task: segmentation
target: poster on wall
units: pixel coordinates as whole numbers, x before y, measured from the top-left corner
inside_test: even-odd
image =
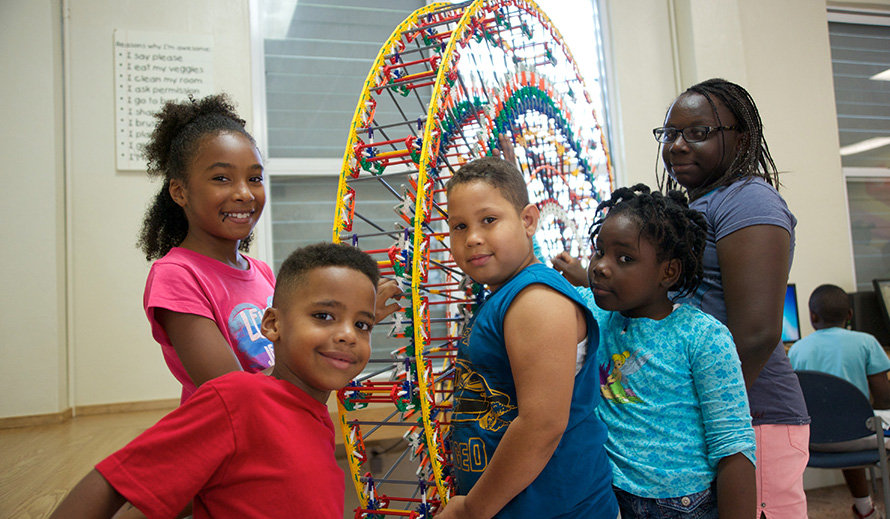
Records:
[[[122,30],[115,30],[114,35],[116,166],[118,170],[146,170],[146,161],[142,154],[142,147],[148,142],[156,121],[153,116],[167,100],[181,101],[187,99],[190,95],[197,99],[213,93],[213,37],[209,35],[177,34]]]

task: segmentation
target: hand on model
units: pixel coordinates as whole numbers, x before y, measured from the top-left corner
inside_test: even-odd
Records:
[[[377,292],[377,298],[375,316],[378,323],[382,321],[400,309],[401,307],[397,300],[401,298],[402,294],[397,282],[391,279],[381,278],[378,283]],[[393,298],[395,301],[389,304],[386,302]]]
[[[466,508],[465,503],[466,496],[452,496],[449,500],[446,506],[435,515],[435,519],[470,519],[471,516]]]
[[[589,287],[589,283],[587,270],[582,264],[580,260],[571,256],[572,255],[565,251],[551,259],[552,264],[554,269],[560,272],[572,285],[582,287]]]
[[[516,166],[519,167],[516,161],[515,150],[511,138],[507,135],[503,133],[498,133],[498,140],[500,149],[493,149],[493,156],[501,158],[506,161],[511,163]]]

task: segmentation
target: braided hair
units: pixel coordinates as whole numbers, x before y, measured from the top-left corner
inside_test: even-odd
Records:
[[[188,101],[180,102],[168,101],[155,116],[157,123],[149,142],[143,149],[147,161],[148,176],[164,178],[163,184],[145,213],[137,244],[149,261],[160,258],[184,240],[188,232],[188,222],[184,211],[169,195],[170,179],[176,179],[187,185],[188,168],[206,138],[213,137],[223,133],[236,133],[245,136],[250,142],[256,143],[245,127],[245,121],[239,117],[226,93],[209,96],[197,101],[190,96]],[[253,234],[240,241],[239,250],[248,251]]]
[[[652,243],[656,251],[656,257],[659,262],[669,259],[678,259],[681,264],[681,274],[677,281],[669,290],[678,292],[673,299],[680,298],[695,291],[703,277],[703,256],[706,240],[707,223],[703,215],[697,211],[689,209],[685,195],[679,190],[669,190],[665,196],[660,192],[650,192],[650,188],[644,184],[638,184],[630,188],[626,187],[620,188],[613,192],[610,199],[601,202],[597,208],[597,215],[606,213],[594,222],[590,240],[594,241],[606,219],[618,215],[628,216],[638,223],[640,231],[639,238],[645,238]]]
[[[729,185],[738,180],[759,177],[778,190],[780,186],[777,169],[769,151],[768,145],[763,132],[763,125],[756,104],[748,91],[738,84],[719,78],[712,78],[689,87],[680,97],[692,94],[700,94],[708,101],[720,126],[725,124],[720,119],[714,99],[718,99],[730,110],[737,120],[737,128],[742,140],[742,145],[730,165],[721,177],[706,185],[700,186],[689,193],[694,200],[700,193]],[[680,189],[677,183],[663,168],[660,174],[656,173],[660,190]]]

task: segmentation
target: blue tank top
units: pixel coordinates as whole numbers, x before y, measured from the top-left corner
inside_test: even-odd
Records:
[[[586,358],[575,379],[569,422],[557,449],[539,476],[495,516],[501,518],[571,518],[614,519],[619,511],[611,486],[611,470],[604,447],[607,436],[606,427],[593,413],[600,400],[596,356],[599,339],[598,326],[590,311],[575,289],[559,273],[543,264],[533,264],[523,270],[486,300],[465,330],[458,348],[455,382],[455,409],[452,416],[451,447],[458,494],[466,495],[484,471],[507,428],[518,413],[515,387],[505,346],[503,324],[505,315],[515,297],[530,284],[544,284],[563,294],[583,308],[587,317],[588,345]]]

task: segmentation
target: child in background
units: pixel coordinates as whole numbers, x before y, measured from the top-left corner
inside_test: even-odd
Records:
[[[164,183],[146,212],[138,244],[149,260],[154,260],[145,286],[144,307],[155,339],[161,346],[168,367],[182,386],[181,402],[185,402],[202,383],[231,371],[259,372],[268,368],[275,362],[272,345],[260,332],[260,323],[264,310],[270,305],[275,280],[269,265],[245,255],[265,203],[265,182],[263,162],[255,142],[225,95],[213,95],[198,101],[168,102],[156,116],[158,123],[145,150],[149,163],[148,174],[163,177]],[[396,295],[398,288],[393,280],[381,285],[379,315],[381,319],[399,307],[398,303],[385,304],[387,299]]]
[[[379,276],[375,260],[350,245],[318,244],[295,251],[281,267],[272,305],[262,318],[262,332],[274,345],[277,361],[269,377],[263,374],[231,373],[203,384],[192,398],[118,452],[103,461],[78,484],[54,512],[52,518],[111,517],[126,499],[149,517],[174,517],[193,498],[195,519],[210,517],[270,518],[307,516],[330,519],[342,519],[344,512],[344,474],[335,461],[334,429],[326,403],[329,393],[344,386],[364,369],[370,354],[370,333],[375,320],[375,289]]]
[[[538,224],[538,208],[529,203],[526,182],[513,164],[489,156],[464,165],[447,183],[448,217],[452,254],[459,267],[476,282],[487,284],[492,293],[481,306],[460,341],[455,379],[455,404],[451,426],[451,447],[458,494],[450,499],[437,518],[591,518],[614,519],[619,513],[610,485],[610,470],[603,446],[607,432],[593,412],[599,402],[594,361],[598,342],[597,324],[573,287],[534,257],[532,238]]]
[[[598,220],[590,238],[595,244],[589,267],[589,282],[597,307],[593,313],[600,327],[600,347],[597,357],[603,401],[595,412],[609,429],[606,448],[613,467],[613,483],[623,519],[658,517],[721,518],[751,519],[755,514],[754,437],[740,364],[729,330],[714,318],[691,306],[672,303],[668,291],[693,292],[701,279],[706,227],[703,217],[686,206],[685,196],[675,190],[664,196],[641,184],[616,190],[610,200],[601,203],[597,211],[609,210],[604,218]]]
[[[852,316],[848,294],[838,286],[825,284],[815,288],[809,299],[810,319],[815,332],[793,344],[788,355],[794,370],[810,370],[828,373],[844,379],[852,383],[867,397],[871,394],[874,409],[890,409],[890,384],[887,374],[890,369],[890,360],[877,340],[870,334],[845,329]],[[856,518],[878,519],[882,516],[874,507],[869,492],[865,468],[843,469],[844,478],[854,500],[853,513]],[[874,449],[875,441],[873,437],[852,441],[847,445],[839,448],[838,444],[833,444],[831,450],[849,451]],[[821,450],[817,444],[810,444],[810,450]]]
[[[798,380],[787,358],[781,338],[784,296],[793,252],[796,220],[778,192],[778,174],[769,152],[757,107],[746,89],[722,79],[711,79],[690,87],[672,103],[662,127],[654,129],[667,175],[665,189],[679,185],[687,190],[691,208],[703,213],[708,225],[703,278],[698,290],[678,300],[692,305],[717,318],[730,329],[741,361],[757,442],[757,468],[758,516],[773,519],[799,519],[807,517],[806,497],[803,488],[803,474],[808,458],[809,418]]]
[[[182,386],[181,402],[185,402],[202,383],[232,371],[258,372],[270,367],[274,361],[272,345],[260,332],[260,322],[264,311],[270,304],[275,282],[274,275],[266,263],[241,254],[249,248],[253,229],[264,209],[265,195],[263,162],[255,143],[225,95],[213,95],[198,101],[168,102],[156,116],[158,123],[145,150],[149,163],[148,174],[163,177],[164,183],[146,212],[138,244],[149,260],[154,260],[145,287],[144,306],[155,339],[161,346],[168,367]]]

